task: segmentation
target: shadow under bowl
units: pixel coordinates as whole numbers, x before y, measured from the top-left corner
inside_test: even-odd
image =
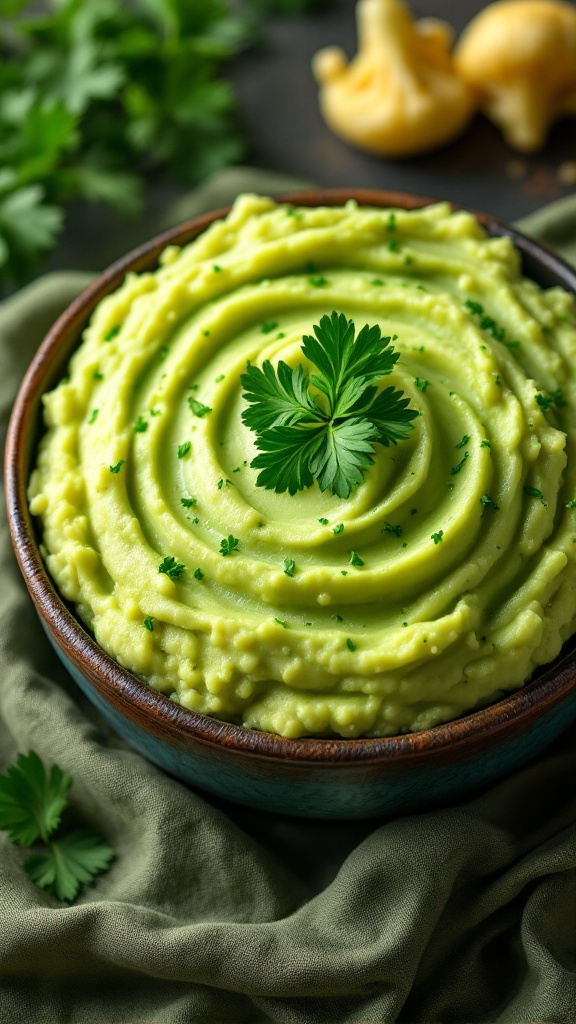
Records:
[[[66,371],[67,364],[93,311],[102,298],[119,287],[127,273],[152,270],[166,245],[188,243],[228,210],[219,210],[167,231],[113,264],[63,313],[43,341],[24,378],[13,409],[8,432],[5,465],[6,498],[12,542],[23,576],[44,628],[57,653],[81,689],[126,741],[169,774],[218,796],[264,810],[305,817],[336,819],[364,818],[426,809],[473,791],[510,773],[537,755],[576,719],[576,645],[573,637],[557,660],[521,689],[490,706],[429,730],[394,737],[361,739],[290,739],[229,724],[185,709],[120,667],[94,640],[60,596],[45,568],[25,492],[42,429],[42,395],[53,388]],[[510,236],[521,254],[524,274],[544,287],[558,285],[576,294],[576,272],[544,247],[486,215],[473,211],[490,234]],[[361,205],[415,209],[432,202],[425,198],[374,190],[317,189],[280,196],[281,201],[310,206],[339,205],[353,198]]]

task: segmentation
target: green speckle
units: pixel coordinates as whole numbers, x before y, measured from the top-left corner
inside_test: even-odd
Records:
[[[544,495],[542,491],[534,487],[527,485],[523,486],[523,492],[528,496],[541,500],[544,505],[547,505],[544,499]]]
[[[327,518],[321,517],[319,519],[318,517],[318,522],[323,525],[328,525],[329,521]]]
[[[278,327],[278,323],[275,321],[264,321],[260,326],[260,331],[265,334],[270,333]]]
[[[285,629],[289,627],[287,621],[281,620],[279,618],[275,617],[274,621]]]
[[[134,433],[144,433],[148,428],[148,422],[144,419],[142,415],[139,415],[135,423],[134,428]]]
[[[104,379],[104,375],[99,371],[95,370],[92,375],[92,379],[97,380],[95,381],[100,381]]]
[[[190,508],[197,504],[197,499],[195,498],[182,497],[180,500],[181,505],[185,508]]]
[[[190,452],[191,446],[191,441],[186,441],[178,445],[177,451],[177,455],[179,459],[183,458]]]
[[[327,279],[321,274],[317,275],[309,276],[308,280],[309,284],[313,287],[319,288],[323,287],[328,284]]]
[[[373,280],[372,278],[371,284],[374,286],[379,287],[384,285],[384,281],[382,279],[378,278],[374,278]]]
[[[414,380],[415,385],[420,391],[424,393],[430,385],[428,380],[417,377]]]
[[[90,416],[87,421],[89,425],[93,423],[96,419],[98,415],[99,411],[98,409],[93,409],[90,415]]]
[[[344,530],[344,525],[343,523],[339,523],[334,527],[332,532],[336,535],[337,535],[341,534]]]
[[[469,452],[465,452],[463,457],[461,461],[457,465],[452,468],[450,472],[452,476],[458,474],[462,469],[465,463],[469,457]]]
[[[194,577],[197,581],[201,581],[205,576],[205,575],[201,568],[199,566],[194,572]]]
[[[398,252],[400,247],[398,241],[395,239],[390,239],[387,244],[388,250],[391,252]]]
[[[107,333],[104,337],[104,342],[109,342],[113,340],[119,334],[122,326],[117,324],[112,327]]]
[[[222,269],[219,265],[215,264],[214,264],[212,270],[213,268],[213,272],[218,273],[220,273]]]
[[[287,576],[292,577],[294,576],[296,569],[295,561],[287,556],[284,560],[284,572]]]
[[[482,439],[480,446],[481,448],[485,448],[489,450],[491,450],[491,442],[487,439]]]
[[[144,628],[151,632],[154,630],[154,619],[152,615],[147,615],[143,621]]]
[[[354,551],[350,551],[350,564],[356,567],[360,567],[364,566],[364,562],[358,554]]]
[[[442,529],[437,532],[432,534],[431,537],[435,545],[436,545],[442,542],[444,534]]]
[[[381,531],[383,533],[387,532],[396,537],[401,537],[403,532],[401,525],[397,524],[396,525],[389,522],[385,521],[384,525]]]
[[[115,466],[110,465],[109,467],[109,471],[114,474],[118,474],[120,470],[125,463],[125,459],[120,459],[118,463],[117,462]]]
[[[192,396],[188,396],[188,404],[193,414],[198,417],[201,418],[210,413],[212,409],[206,405],[200,402]]]
[[[393,232],[396,228],[396,215],[394,212],[390,212],[386,225],[386,230],[389,232]]]
[[[223,381],[225,378],[225,374],[219,374],[215,379],[215,383],[219,383]]]
[[[499,510],[499,505],[487,494],[483,494],[479,500],[483,508],[491,508],[494,510]]]
[[[576,499],[572,499],[565,504],[565,508],[569,509],[576,508]]]
[[[466,443],[467,445],[471,439],[469,435],[465,434],[466,435],[463,435],[461,439],[455,446],[456,449],[460,449],[464,447],[465,447]]]
[[[352,652],[356,651],[356,646],[353,641],[349,638],[347,638],[346,643],[347,648]]]

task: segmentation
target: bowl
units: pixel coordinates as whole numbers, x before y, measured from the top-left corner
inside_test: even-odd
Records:
[[[450,722],[423,731],[386,738],[348,739],[289,739],[227,723],[190,711],[157,692],[118,665],[95,641],[56,590],[46,570],[26,498],[27,483],[41,429],[41,397],[58,382],[96,304],[120,285],[126,273],[152,269],[166,245],[188,243],[228,210],[218,210],[163,233],[112,265],[62,314],[41,345],[21,385],[10,420],[6,449],[5,474],[8,517],[14,549],[25,581],[48,638],[75,681],[115,730],[144,756],[178,779],[224,798],[264,810],[305,817],[350,819],[404,813],[457,798],[508,774],[537,755],[576,719],[576,645],[573,638],[566,644],[560,657],[523,687],[494,704]],[[524,273],[545,287],[557,285],[576,293],[576,272],[544,247],[486,215],[473,211],[491,236],[510,236],[522,256]],[[302,205],[340,205],[352,197],[361,205],[415,209],[431,203],[431,199],[373,190],[318,189],[281,196],[281,201]]]

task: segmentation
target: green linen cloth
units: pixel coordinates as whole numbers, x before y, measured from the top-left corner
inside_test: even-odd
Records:
[[[26,853],[0,833],[0,1024],[108,1024],[150,1022],[154,1024],[354,1024],[574,1023],[576,1014],[576,728],[571,729],[542,757],[480,796],[429,813],[355,824],[298,821],[232,806],[183,786],[144,760],[114,734],[68,678],[43,635],[11,553],[7,527],[1,523],[0,652],[0,771],[31,748],[75,777],[70,802],[84,821],[99,829],[118,852],[114,864],[71,907],[34,888],[21,869]],[[45,329],[90,278],[86,274],[62,273],[39,279],[0,307],[0,402],[4,426],[18,382]],[[255,172],[227,171],[182,204],[170,221],[225,203],[239,190],[277,191],[293,183]],[[526,222],[551,244],[576,247],[576,196]]]

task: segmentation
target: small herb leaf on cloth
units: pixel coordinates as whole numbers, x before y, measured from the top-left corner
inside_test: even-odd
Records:
[[[32,854],[24,863],[23,868],[32,882],[60,900],[70,902],[77,896],[81,884],[90,883],[100,873],[107,869],[115,854],[99,833],[90,828],[80,827],[67,832],[59,829],[61,816],[67,805],[66,793],[72,783],[72,777],[64,773],[59,766],[53,764],[48,772],[42,761],[33,750],[26,755],[20,753],[15,764],[9,767],[4,775],[0,775],[0,829],[7,831],[10,841],[21,846],[31,846],[40,840],[44,848],[40,852]]]

